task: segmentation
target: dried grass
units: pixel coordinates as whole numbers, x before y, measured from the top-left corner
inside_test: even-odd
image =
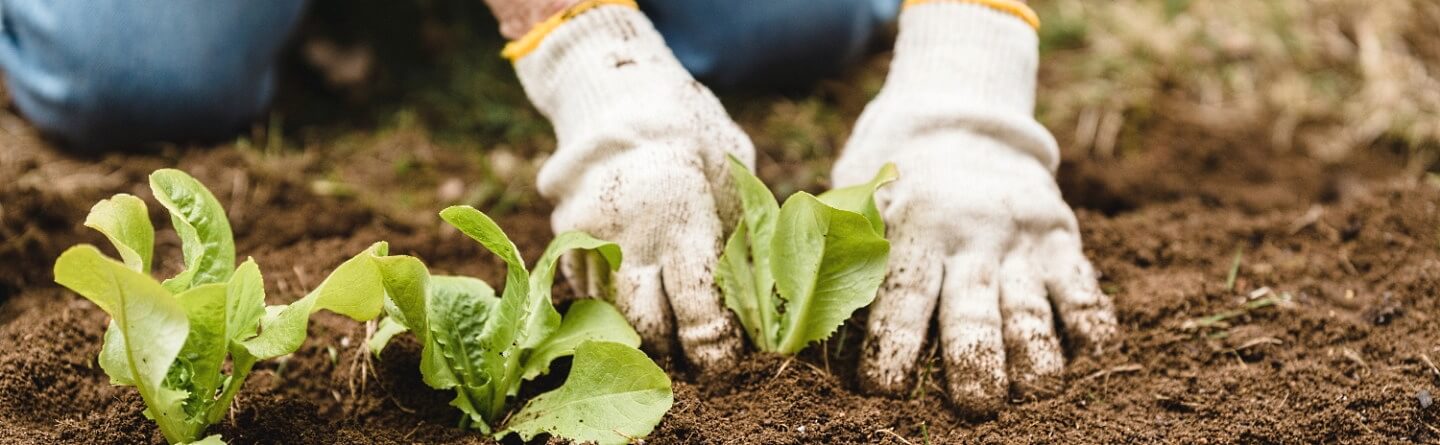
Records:
[[[1161,118],[1197,124],[1218,131],[1265,124],[1274,150],[1303,150],[1320,159],[1338,160],[1354,149],[1390,143],[1416,150],[1440,149],[1440,3],[1427,0],[1224,0],[1194,1],[1118,0],[1099,2],[1081,0],[1036,0],[1045,24],[1041,41],[1046,53],[1042,75],[1041,118],[1053,128],[1076,128],[1070,148],[1102,157],[1131,148],[1149,123]]]

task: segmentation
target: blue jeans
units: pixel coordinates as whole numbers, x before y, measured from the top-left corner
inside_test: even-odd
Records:
[[[76,148],[95,148],[125,146],[157,141],[179,141],[213,139],[233,134],[263,112],[274,90],[277,55],[306,7],[300,0],[0,0],[0,67],[16,107],[41,130]]]
[[[71,146],[85,149],[134,145],[152,142],[214,139],[232,135],[265,111],[274,90],[278,54],[305,11],[305,0],[0,0],[0,68],[16,107],[41,130]],[[896,16],[899,0],[645,0],[642,6],[684,64],[699,78],[718,86],[786,82],[817,76],[844,65],[859,56],[877,28]]]
[[[897,17],[901,0],[640,0],[641,6],[681,61],[694,75],[712,86],[724,87],[783,84],[807,81],[830,73],[859,59],[877,29]]]

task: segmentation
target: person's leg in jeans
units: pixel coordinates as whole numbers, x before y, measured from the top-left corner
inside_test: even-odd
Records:
[[[680,60],[697,78],[717,87],[789,84],[808,81],[834,72],[859,58],[878,28],[896,18],[901,0],[641,0],[640,4]]]
[[[277,55],[306,8],[304,0],[0,0],[0,68],[17,109],[43,132],[69,146],[82,149],[120,148],[152,142],[211,140],[229,136],[263,112],[273,94]]]

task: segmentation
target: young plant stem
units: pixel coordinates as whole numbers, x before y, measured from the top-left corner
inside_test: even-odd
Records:
[[[777,347],[776,351],[782,354],[792,355],[804,347],[804,345],[801,341],[801,336],[797,334],[798,329],[791,329]]]
[[[503,412],[508,395],[509,389],[513,382],[519,381],[521,368],[519,354],[515,353],[506,357],[506,373],[500,385],[495,386],[495,390],[492,394],[492,398],[489,410],[489,415],[486,420],[493,421]]]
[[[190,438],[184,431],[184,425],[175,425],[175,420],[166,418],[158,409],[147,407],[146,411],[156,420],[157,425],[168,442],[174,444],[188,442]],[[147,402],[148,407],[156,405]]]
[[[220,398],[212,404],[207,412],[207,422],[211,424],[218,422],[227,413],[232,400],[244,383],[256,362],[255,358],[247,353],[231,353],[234,358],[231,375],[221,394]]]
[[[134,383],[146,405],[146,412],[155,422],[169,443],[180,443],[187,442],[193,439],[193,434],[188,431],[191,427],[185,424],[183,419],[173,419],[166,415],[163,410],[165,406],[158,397],[158,391],[163,391],[163,388],[150,388],[143,378],[137,378]],[[121,330],[127,345],[138,344],[129,342],[137,340],[131,338],[127,330]],[[126,348],[126,353],[132,363],[136,361],[130,348]]]

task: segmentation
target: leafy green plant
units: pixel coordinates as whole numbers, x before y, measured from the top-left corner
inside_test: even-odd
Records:
[[[871,303],[885,274],[889,248],[884,226],[872,195],[880,187],[898,177],[894,166],[887,163],[869,183],[833,190],[817,196],[802,192],[794,193],[781,207],[766,186],[733,157],[729,167],[738,189],[745,214],[723,249],[716,275],[727,306],[736,313],[748,336],[759,350],[794,355],[812,342],[827,339],[854,311]]]
[[[482,280],[455,276],[428,276],[428,285],[390,294],[386,307],[387,314],[369,345],[377,356],[395,334],[411,330],[422,345],[421,372],[426,384],[437,389],[453,389],[457,395],[451,404],[463,411],[462,426],[469,425],[500,438],[514,432],[526,441],[544,432],[578,442],[617,444],[647,435],[673,404],[671,384],[665,373],[639,350],[640,338],[615,307],[598,299],[573,302],[563,317],[551,303],[551,289],[557,261],[563,253],[576,249],[590,250],[615,270],[621,261],[620,247],[579,232],[564,232],[554,239],[531,270],[526,269],[517,248],[492,219],[467,205],[442,210],[441,217],[507,263],[506,285],[500,297]],[[516,396],[522,383],[547,373],[554,359],[574,355],[566,381],[556,389],[536,397],[511,414],[506,401]],[[423,271],[386,271],[415,276]]]
[[[161,283],[150,275],[155,233],[144,200],[122,193],[95,204],[84,224],[106,235],[124,262],[109,258],[92,245],[74,246],[62,253],[55,265],[55,281],[94,303],[111,316],[98,361],[114,385],[135,386],[146,405],[145,416],[155,421],[169,443],[223,443],[216,434],[197,441],[208,426],[221,419],[257,361],[291,353],[302,346],[310,314],[323,308],[361,321],[379,316],[386,291],[377,269],[382,262],[417,261],[408,257],[387,257],[387,245],[381,242],[343,263],[310,294],[289,305],[265,306],[262,273],[252,258],[236,267],[232,232],[222,206],[202,184],[179,170],[156,170],[149,178],[156,199],[167,209],[181,241],[185,270]],[[230,373],[222,371],[228,357]]]

